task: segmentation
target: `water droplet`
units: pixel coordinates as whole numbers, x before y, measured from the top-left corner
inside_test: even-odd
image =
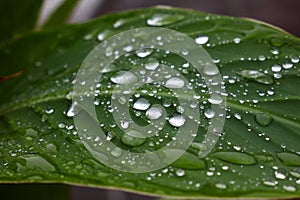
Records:
[[[235,112],[234,116],[236,119],[241,120],[242,118],[240,114],[236,113]]]
[[[149,49],[140,49],[136,51],[136,55],[141,58],[144,58],[150,55],[151,55],[151,54],[153,50]]]
[[[51,109],[47,109],[45,112],[48,114],[50,114],[54,113],[54,109],[52,107]]]
[[[204,113],[205,117],[209,119],[213,118],[215,115],[214,111],[211,109],[207,109]]]
[[[146,142],[146,140],[147,140],[143,134],[135,130],[131,130],[129,131],[124,133],[121,138],[122,143],[123,143],[128,146],[134,147],[139,146]]]
[[[218,68],[210,64],[206,64],[208,65],[204,66],[203,73],[209,76],[214,76],[218,74],[219,74],[219,72]]]
[[[251,165],[256,164],[256,162],[255,158],[248,154],[239,152],[216,152],[218,153],[214,153],[213,156],[221,160],[235,164],[244,165]]]
[[[296,64],[300,62],[299,61],[300,59],[296,56],[292,56],[291,58],[291,62]]]
[[[144,98],[140,98],[134,103],[133,108],[137,110],[147,110],[150,106],[150,104],[148,100]]]
[[[165,86],[168,88],[183,88],[185,84],[184,82],[185,81],[178,77],[172,77],[170,78],[166,81]]]
[[[282,180],[286,178],[286,175],[285,174],[278,171],[275,171],[275,177],[278,179],[282,179]]]
[[[277,65],[273,65],[271,68],[272,71],[275,72],[280,72],[282,68],[281,66]]]
[[[209,41],[209,37],[204,35],[202,35],[198,36],[196,39],[195,37],[195,42],[198,44],[202,45],[207,43]]]
[[[273,187],[277,185],[279,183],[276,181],[263,181],[263,184],[267,186],[272,186]]]
[[[233,41],[235,44],[239,44],[241,42],[241,38],[234,38]]]
[[[242,70],[241,72],[237,73],[237,74],[246,79],[248,79],[259,83],[266,84],[272,84],[273,82],[273,81],[272,77],[269,76],[263,73],[256,70]]]
[[[214,129],[213,127],[213,133],[218,136],[220,137],[225,135],[225,133],[220,129],[215,127]]]
[[[169,122],[172,126],[179,127],[183,126],[186,120],[185,119],[182,115],[176,114],[174,115],[169,120]]]
[[[267,126],[272,122],[273,118],[267,114],[262,113],[259,113],[255,114],[255,120],[259,125],[263,126]]]
[[[296,187],[289,185],[283,185],[283,189],[289,192],[295,192],[296,191]]]
[[[104,40],[109,37],[112,33],[111,31],[107,30],[106,30],[102,32],[97,35],[97,37],[98,41],[102,42]]]
[[[223,183],[219,183],[215,184],[215,187],[219,189],[226,189],[227,187],[227,185]]]
[[[111,77],[110,79],[113,83],[120,84],[130,84],[138,82],[138,77],[136,75],[129,71],[121,71],[117,72],[115,76]]]
[[[116,147],[111,151],[111,155],[115,157],[120,157],[122,154],[122,149],[118,148],[120,147]]]
[[[175,14],[159,14],[157,13],[152,16],[152,17],[147,20],[147,24],[150,26],[162,26],[171,24],[181,20],[185,18],[183,15]]]
[[[145,68],[148,70],[156,70],[159,65],[159,61],[157,59],[153,58],[149,58],[147,61],[146,65],[145,63]]]
[[[73,117],[79,113],[80,109],[80,107],[79,107],[77,102],[75,101],[74,101],[71,106],[69,110],[67,112],[67,116],[69,117]]]
[[[149,119],[153,120],[158,119],[162,116],[163,112],[162,108],[159,107],[154,105],[155,106],[153,106],[146,111],[146,117]]]
[[[285,63],[282,65],[284,69],[289,69],[293,67],[293,64],[291,63]]]
[[[207,100],[212,104],[218,104],[222,103],[223,99],[222,99],[221,95],[213,93],[209,99]]]
[[[176,171],[176,175],[179,177],[181,177],[185,175],[185,171],[182,169],[177,169]]]
[[[300,156],[296,154],[287,152],[280,152],[282,153],[278,153],[277,155],[279,158],[285,165],[290,166],[298,166],[299,168],[300,164]]]
[[[120,124],[123,129],[127,129],[129,126],[129,122],[127,121],[121,121]]]

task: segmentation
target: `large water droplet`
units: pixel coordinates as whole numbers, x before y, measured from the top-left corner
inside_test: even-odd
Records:
[[[182,115],[176,114],[174,115],[169,120],[169,122],[172,126],[179,127],[183,126],[186,120],[185,119]]]
[[[146,111],[146,117],[149,119],[153,120],[158,119],[162,116],[163,112],[162,108],[158,107],[160,106],[155,106],[155,105],[153,106]]]
[[[295,192],[296,191],[296,187],[289,185],[283,185],[283,189],[289,192]]]
[[[73,117],[77,114],[79,113],[80,109],[80,107],[79,107],[77,102],[75,101],[74,101],[71,106],[69,110],[67,112],[67,116],[69,117]]]
[[[144,58],[150,55],[151,54],[153,50],[149,49],[140,49],[136,51],[136,55],[141,58]]]
[[[244,165],[251,165],[256,164],[256,161],[254,157],[248,154],[239,152],[216,152],[218,153],[214,153],[213,156],[221,160],[235,164]]]
[[[195,37],[195,42],[198,44],[202,45],[207,43],[209,39],[209,37],[204,35],[202,35],[198,36],[196,39]]]
[[[262,113],[259,113],[255,114],[255,120],[259,125],[263,126],[267,126],[272,122],[273,118],[267,114]]]
[[[110,79],[113,83],[120,84],[129,84],[136,83],[138,81],[138,77],[136,75],[129,71],[118,71],[116,75],[110,78]]]
[[[157,13],[152,16],[152,17],[147,20],[147,24],[150,26],[162,26],[171,24],[181,20],[185,18],[183,15],[175,14],[159,14]]]
[[[130,131],[124,133],[121,138],[122,143],[123,143],[128,146],[134,147],[139,146],[146,142],[146,140],[147,140],[143,134],[139,132],[134,130],[130,130]]]
[[[214,111],[211,109],[207,109],[204,113],[205,117],[209,119],[214,117],[215,115]]]
[[[140,98],[134,103],[133,108],[137,110],[147,110],[150,106],[150,104],[148,100],[144,98]]]
[[[275,72],[280,72],[282,68],[280,65],[273,65],[271,68],[272,71]]]
[[[259,83],[268,84],[272,84],[273,82],[273,81],[272,77],[269,76],[263,73],[256,70],[243,70],[240,72],[236,74],[238,74],[242,77]]]
[[[184,82],[185,81],[178,77],[172,77],[170,78],[166,81],[165,86],[168,88],[183,88],[185,84]]]
[[[153,58],[149,58],[147,61],[146,65],[145,63],[145,68],[148,70],[156,70],[159,65],[159,61],[157,59]]]
[[[111,155],[115,157],[120,157],[122,154],[122,149],[118,148],[120,147],[116,147],[111,151]]]
[[[212,104],[218,104],[222,103],[223,99],[222,99],[221,95],[213,93],[209,99],[207,100]]]
[[[280,152],[282,153],[278,153],[277,155],[279,158],[285,165],[290,166],[296,166],[300,167],[300,156],[296,154],[292,153],[284,152]]]

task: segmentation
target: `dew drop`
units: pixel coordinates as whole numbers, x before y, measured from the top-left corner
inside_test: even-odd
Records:
[[[140,98],[134,103],[133,108],[137,110],[147,110],[150,106],[150,104],[148,100],[144,98]]]
[[[181,177],[185,175],[185,171],[182,169],[177,169],[176,171],[176,175],[179,177]]]
[[[275,176],[277,179],[281,179],[282,180],[286,178],[286,175],[280,172],[276,171],[275,172]]]
[[[159,61],[157,59],[153,58],[149,58],[147,61],[146,65],[145,63],[145,68],[148,70],[156,70],[159,65]]]
[[[296,191],[296,187],[289,185],[283,185],[283,189],[289,192],[295,192]]]
[[[174,116],[170,118],[169,121],[170,124],[175,127],[179,127],[183,126],[186,120],[185,119],[182,115],[176,114],[174,115],[172,115]]]
[[[153,50],[149,49],[140,49],[136,51],[136,55],[141,58],[144,58],[150,55],[151,55],[151,54]]]
[[[146,142],[146,140],[147,140],[143,134],[139,132],[134,130],[130,130],[130,131],[124,133],[121,138],[122,143],[123,143],[128,146],[134,147],[139,146]]]
[[[272,71],[275,72],[280,72],[282,68],[281,66],[277,65],[273,65],[271,68]]]
[[[259,83],[266,84],[272,84],[273,82],[273,81],[272,77],[269,76],[263,73],[256,70],[242,70],[241,72],[237,73],[237,74],[246,79],[248,79]]]
[[[285,63],[282,65],[284,69],[289,69],[293,67],[293,64],[291,63]]]
[[[276,181],[263,181],[263,184],[267,186],[272,186],[273,187],[277,185],[279,183]]]
[[[215,184],[215,187],[219,189],[226,189],[227,187],[227,185],[223,183],[219,183]]]
[[[204,113],[205,117],[209,119],[213,118],[215,115],[214,111],[211,109],[207,109]]]
[[[152,16],[152,17],[147,20],[147,24],[150,26],[162,26],[172,24],[185,18],[183,15],[175,14],[161,14],[157,13]]]
[[[215,127],[214,129],[213,127],[213,133],[218,136],[223,136],[226,134],[220,129]]]
[[[111,77],[110,79],[113,83],[125,85],[126,84],[130,84],[138,82],[138,77],[136,75],[129,71],[120,71],[118,72],[117,72],[115,76]]]
[[[146,116],[147,118],[152,120],[159,119],[162,115],[163,113],[162,108],[159,107],[154,105],[155,106],[150,107],[146,112]]]
[[[118,148],[120,147],[116,147],[111,151],[111,155],[114,157],[120,157],[122,154],[122,149]]]
[[[185,84],[184,82],[185,81],[178,77],[172,77],[170,78],[166,81],[165,86],[168,88],[183,88]]]
[[[212,104],[219,104],[223,102],[223,100],[221,96],[222,95],[217,94],[213,93],[215,94],[212,94],[210,98],[207,100]]]
[[[54,113],[54,109],[52,107],[51,109],[47,109],[45,112],[48,114],[50,114]]]
[[[291,62],[296,64],[300,62],[299,61],[300,59],[296,56],[292,56],[291,58]]]
[[[265,127],[266,126],[267,126],[272,122],[273,118],[267,114],[262,113],[258,113],[254,115],[256,116],[254,117],[256,122],[260,125]]]
[[[97,40],[101,42],[107,38],[112,34],[112,32],[108,30],[106,30],[102,32],[97,35]]]
[[[300,167],[300,156],[296,154],[287,152],[280,152],[282,153],[278,153],[277,155],[279,158],[285,165],[290,166],[296,166]]]
[[[235,44],[239,44],[241,42],[241,38],[234,38],[233,41]]]
[[[195,42],[198,44],[202,45],[207,43],[209,41],[209,37],[204,35],[202,35],[198,36],[196,39],[195,37]]]
[[[71,106],[69,110],[68,110],[66,115],[69,117],[73,117],[79,113],[80,109],[77,102],[75,101],[74,101]]]

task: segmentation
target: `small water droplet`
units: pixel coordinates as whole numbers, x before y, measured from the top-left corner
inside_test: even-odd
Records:
[[[284,69],[289,69],[293,67],[293,64],[291,63],[285,63],[282,65]]]
[[[136,55],[141,58],[144,58],[150,55],[151,55],[151,54],[153,50],[149,49],[140,49],[136,51]]]
[[[227,187],[227,185],[223,183],[219,183],[215,184],[215,187],[219,189],[226,189]]]
[[[276,181],[263,181],[263,184],[267,186],[272,186],[273,187],[277,185],[279,183]]]
[[[273,118],[267,114],[262,113],[259,113],[255,114],[255,120],[259,125],[263,126],[267,126],[272,122]]]
[[[154,105],[155,106],[150,107],[146,112],[146,116],[147,118],[152,120],[159,119],[162,115],[163,113],[162,108],[159,107]]]
[[[254,81],[259,83],[266,84],[273,84],[273,80],[272,77],[269,76],[263,73],[256,70],[242,70],[241,72],[237,73],[237,74],[246,79]]]
[[[128,146],[134,147],[139,146],[146,142],[146,140],[147,140],[143,134],[135,130],[131,130],[129,131],[124,133],[121,138],[122,143],[123,143]]]
[[[296,187],[289,185],[283,185],[283,189],[289,192],[295,192],[296,191]]]
[[[97,40],[101,42],[107,38],[112,34],[112,32],[108,30],[106,30],[102,32],[97,35]]]
[[[240,114],[236,113],[235,112],[234,116],[236,119],[241,120],[242,118]]]
[[[179,127],[183,126],[186,120],[185,119],[182,115],[176,114],[174,115],[169,120],[169,122],[172,126]]]
[[[129,122],[127,121],[121,121],[120,124],[123,129],[127,129],[129,126]]]
[[[209,37],[204,35],[202,35],[198,36],[196,39],[195,37],[195,42],[198,44],[202,45],[207,43],[209,41]]]
[[[50,114],[54,113],[54,109],[53,108],[49,108],[51,109],[47,109],[45,112],[48,114]]]
[[[133,108],[137,110],[147,110],[150,106],[150,104],[148,100],[144,98],[140,98],[134,103]]]
[[[181,177],[185,175],[185,171],[182,169],[177,169],[176,171],[176,175],[179,177]]]
[[[294,56],[291,57],[291,62],[295,64],[299,63],[300,59],[298,58],[300,57]]]
[[[223,100],[221,96],[221,95],[213,93],[209,99],[207,100],[212,104],[219,104],[223,102]]]
[[[275,177],[278,179],[282,179],[282,180],[286,178],[286,175],[285,174],[278,171],[275,171]]]
[[[159,65],[159,61],[157,59],[153,58],[149,58],[147,61],[146,65],[145,63],[145,68],[148,70],[156,70]]]
[[[147,20],[147,24],[150,26],[162,26],[172,24],[185,18],[183,15],[175,14],[161,14],[157,13],[152,16],[152,17]]]
[[[120,147],[116,147],[111,151],[111,155],[114,157],[120,157],[122,154],[122,149],[118,148]]]
[[[168,88],[183,88],[185,84],[184,82],[185,81],[178,77],[172,77],[170,78],[166,81],[165,86]]]
[[[215,115],[214,111],[211,109],[207,109],[204,113],[205,117],[209,119],[213,118]]]
[[[68,110],[66,115],[69,117],[73,117],[79,113],[80,109],[77,102],[75,101],[74,101],[71,106],[69,110]]]
[[[282,68],[280,65],[273,65],[271,68],[272,71],[275,72],[280,72]]]
[[[121,71],[117,72],[115,76],[111,77],[110,79],[113,83],[125,85],[126,84],[130,84],[138,82],[139,79],[138,78],[136,75],[129,71]]]
[[[220,129],[215,127],[214,129],[213,127],[213,133],[218,136],[220,137],[225,135],[225,133]]]
[[[239,44],[241,42],[241,38],[234,38],[233,41],[235,44]]]

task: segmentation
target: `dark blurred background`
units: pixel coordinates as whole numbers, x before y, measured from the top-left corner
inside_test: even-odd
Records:
[[[137,8],[148,7],[158,5],[166,5],[185,8],[219,14],[251,18],[263,21],[279,27],[297,36],[300,36],[300,0],[231,0],[81,0],[70,20],[70,23],[83,22],[89,19],[109,13],[114,12]],[[114,191],[88,188],[78,187],[72,187],[72,200],[81,200],[85,199],[94,200],[153,200],[157,198],[136,195],[135,194],[118,191]],[[44,11],[40,18],[42,22],[56,5],[57,6],[64,0],[47,0],[44,6]]]

